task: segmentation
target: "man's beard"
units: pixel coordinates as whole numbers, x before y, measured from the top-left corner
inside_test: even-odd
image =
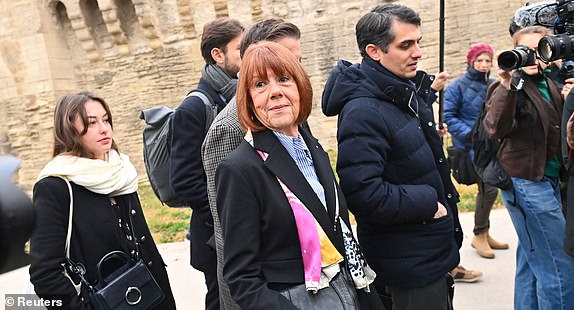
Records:
[[[234,65],[228,62],[227,58],[226,57],[224,64],[223,70],[233,79],[237,79],[238,78],[239,66]]]

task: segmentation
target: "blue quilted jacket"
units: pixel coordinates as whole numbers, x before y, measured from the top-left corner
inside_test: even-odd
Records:
[[[480,113],[481,106],[485,99],[487,87],[493,80],[488,78],[489,72],[485,73],[468,66],[466,73],[453,81],[446,87],[444,98],[444,117],[445,121],[448,126],[448,132],[452,135],[453,145],[459,148],[464,148],[465,137],[470,133]]]

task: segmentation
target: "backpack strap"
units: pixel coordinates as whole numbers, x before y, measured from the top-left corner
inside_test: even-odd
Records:
[[[205,92],[205,91],[198,88],[190,91],[185,98],[192,97],[197,97],[201,99],[205,106],[206,114],[206,121],[204,131],[206,134],[217,114],[217,104],[212,100],[210,95]]]

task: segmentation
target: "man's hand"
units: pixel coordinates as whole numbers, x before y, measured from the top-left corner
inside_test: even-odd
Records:
[[[449,77],[450,77],[448,73],[446,72],[441,72],[436,75],[434,80],[431,85],[431,87],[434,91],[438,91],[442,90],[445,86]]]
[[[437,219],[445,216],[449,213],[448,212],[446,208],[446,207],[439,202],[437,202],[438,206],[438,210],[437,211],[433,217],[433,219]]]
[[[569,78],[565,80],[565,83],[561,91],[561,94],[564,99],[564,101],[574,86],[574,78]]]
[[[448,126],[445,122],[444,124],[443,122],[442,127],[437,125],[437,131],[439,135],[441,138],[445,136],[448,132]]]

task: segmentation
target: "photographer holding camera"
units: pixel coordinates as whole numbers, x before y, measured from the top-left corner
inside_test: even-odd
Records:
[[[491,86],[487,100],[487,110],[484,125],[489,136],[502,139],[498,155],[498,159],[502,167],[511,177],[513,186],[512,190],[501,190],[503,201],[509,213],[518,236],[514,302],[515,309],[574,309],[574,260],[563,251],[565,223],[561,202],[559,177],[561,165],[560,146],[561,141],[560,126],[563,101],[558,88],[544,73],[547,65],[537,57],[536,49],[540,40],[552,33],[548,28],[541,26],[529,26],[517,31],[513,36],[515,48],[510,53],[520,54],[515,63],[508,66],[503,52],[498,59],[501,68],[498,72],[500,79]]]

